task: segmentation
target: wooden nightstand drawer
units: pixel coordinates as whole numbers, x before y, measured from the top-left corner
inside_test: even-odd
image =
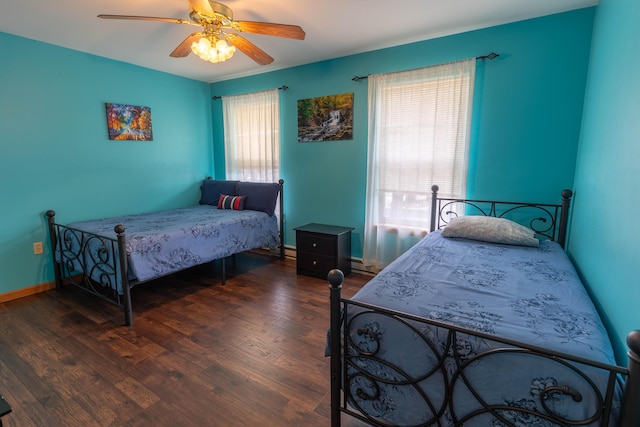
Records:
[[[346,275],[351,272],[351,228],[312,223],[304,226],[295,228],[296,232],[296,244],[297,274],[303,274],[326,279],[328,273],[331,269],[338,268]]]
[[[334,256],[336,240],[333,236],[320,235],[315,233],[306,233],[302,232],[297,235],[296,246],[300,251],[329,256]]]
[[[335,257],[317,255],[317,254],[301,252],[300,256],[297,260],[297,268],[302,272],[314,273],[310,275],[326,276],[330,270],[337,267]]]

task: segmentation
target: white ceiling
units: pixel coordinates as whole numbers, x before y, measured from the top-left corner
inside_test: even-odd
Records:
[[[290,0],[220,0],[233,10],[234,20],[271,22],[300,25],[307,34],[303,41],[246,33],[242,35],[276,59],[271,65],[260,66],[239,51],[227,62],[214,64],[203,61],[192,54],[185,58],[173,58],[168,55],[175,47],[198,27],[161,22],[98,19],[97,14],[137,15],[188,19],[189,0],[3,0],[0,6],[0,31],[169,73],[207,82],[216,82],[413,42],[595,5],[599,0]]]

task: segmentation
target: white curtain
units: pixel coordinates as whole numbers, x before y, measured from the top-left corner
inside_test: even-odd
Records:
[[[465,194],[471,113],[475,72],[475,59],[400,72],[368,76],[369,110],[367,185],[363,256],[364,267],[372,271],[379,271],[425,236],[430,227],[431,186],[436,183],[440,188],[439,194],[446,197],[461,197]]]
[[[279,97],[278,88],[273,90],[222,97],[224,121],[224,133],[226,178],[254,182],[277,182],[280,178],[280,128]]]

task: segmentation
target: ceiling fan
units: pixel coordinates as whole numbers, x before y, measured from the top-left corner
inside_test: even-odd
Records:
[[[210,0],[189,0],[189,20],[170,18],[143,16],[113,15],[101,14],[97,17],[105,19],[115,19],[157,21],[198,26],[202,26],[202,31],[193,33],[184,40],[170,53],[170,57],[187,57],[192,51],[201,58],[213,62],[221,62],[231,57],[237,48],[260,65],[266,65],[272,63],[274,59],[257,46],[235,32],[253,33],[300,40],[304,40],[305,34],[301,27],[294,25],[249,21],[237,21],[233,19],[233,13],[231,9],[223,4]]]

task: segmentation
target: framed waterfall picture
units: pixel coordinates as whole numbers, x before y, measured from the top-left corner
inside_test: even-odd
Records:
[[[149,107],[142,107],[129,105],[110,103],[106,103],[106,110],[109,140],[124,140],[151,141],[153,140],[151,112]]]
[[[343,94],[298,100],[297,104],[298,112],[298,142],[310,142],[344,140],[353,140],[353,93],[345,93]]]

